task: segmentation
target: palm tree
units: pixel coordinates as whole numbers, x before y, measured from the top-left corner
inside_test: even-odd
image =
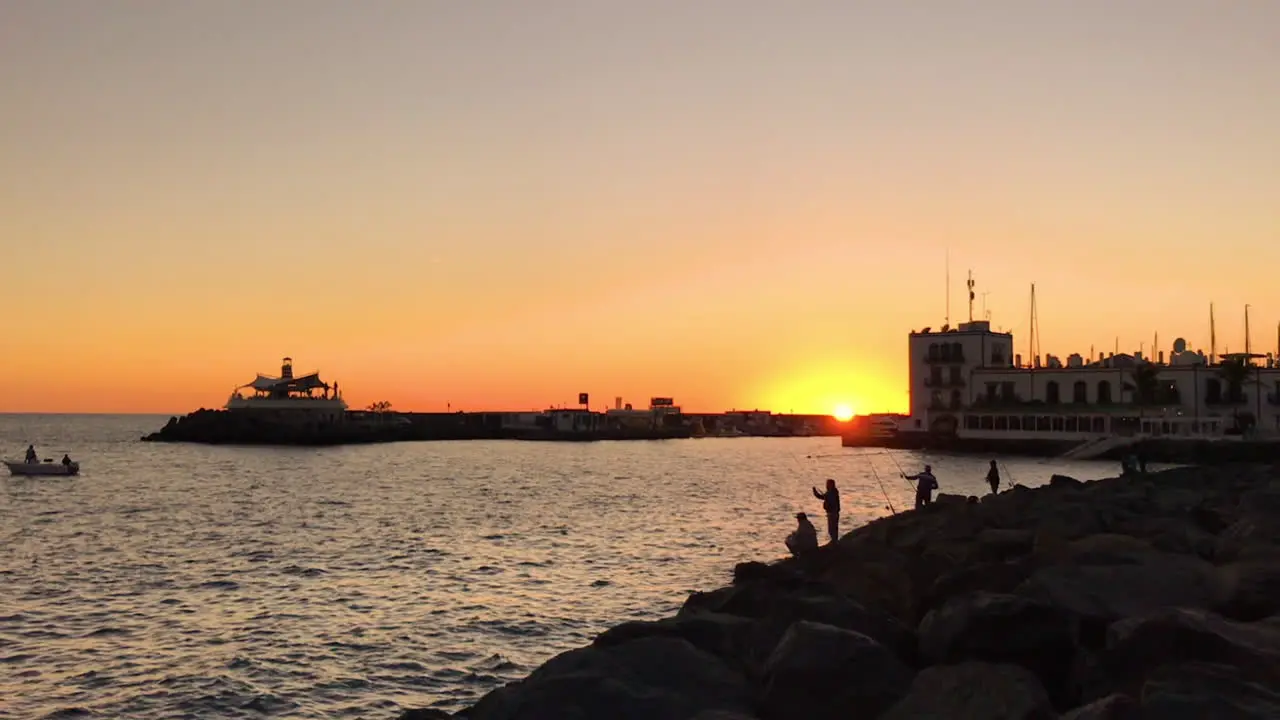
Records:
[[[380,414],[390,412],[392,407],[391,403],[387,401],[378,401],[368,406],[367,411],[373,413],[378,413]]]
[[[1139,362],[1129,370],[1132,383],[1126,384],[1133,391],[1135,404],[1142,405],[1153,405],[1158,402],[1159,370],[1156,365],[1148,362]]]

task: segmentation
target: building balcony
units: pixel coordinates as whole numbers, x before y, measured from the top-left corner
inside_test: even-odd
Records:
[[[965,362],[965,357],[963,353],[957,353],[953,352],[948,354],[936,353],[927,353],[923,359],[925,363],[932,364],[961,364]]]
[[[947,388],[962,388],[967,386],[964,378],[956,377],[948,377],[946,378],[926,378],[923,384],[927,387],[940,389]]]
[[[1016,396],[1009,397],[1005,396],[982,396],[974,400],[971,406],[975,409],[993,409],[1020,408],[1032,406],[1043,405],[1043,401],[1028,401]]]

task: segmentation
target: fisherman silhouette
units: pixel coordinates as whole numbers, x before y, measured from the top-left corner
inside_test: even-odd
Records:
[[[922,472],[912,476],[902,475],[905,479],[916,481],[915,507],[919,509],[932,503],[932,492],[939,487],[936,479],[932,473],[930,465],[925,465]]]
[[[839,492],[833,479],[827,479],[825,493],[813,488],[813,493],[816,498],[823,500],[823,508],[826,514],[830,541],[834,543],[838,540],[839,528],[839,518],[841,510]]]

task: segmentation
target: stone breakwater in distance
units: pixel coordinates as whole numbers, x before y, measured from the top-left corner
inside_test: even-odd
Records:
[[[679,439],[713,434],[721,424],[734,426],[734,420],[725,414],[703,413],[684,413],[679,422],[655,427],[609,427],[580,431],[562,431],[549,428],[505,426],[503,412],[402,413],[398,412],[377,413],[348,411],[341,423],[280,423],[267,416],[252,412],[201,409],[184,416],[172,418],[159,430],[142,437],[142,441],[242,445],[316,446],[413,441],[488,440],[498,439],[560,441],[631,440]],[[839,434],[839,423],[829,416],[799,415],[773,415],[765,426],[747,428],[740,436],[806,436]],[[696,432],[693,423],[701,424],[702,432]]]
[[[850,719],[1097,720],[1280,717],[1280,466],[1232,465],[1186,469],[1088,482],[1056,475],[1047,487],[1013,489],[980,499],[941,495],[934,506],[871,522],[807,558],[738,565],[731,586],[691,595],[675,617],[652,622],[628,622],[601,633],[590,646],[558,655],[520,681],[496,690],[456,716],[430,709],[404,711],[401,720],[532,720],[587,717],[626,720],[846,720]]]

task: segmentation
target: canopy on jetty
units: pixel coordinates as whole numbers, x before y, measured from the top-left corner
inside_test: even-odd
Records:
[[[596,717],[623,720],[954,719],[1280,718],[1280,468],[1252,465],[1184,469],[1091,482],[1057,476],[1044,488],[1018,488],[982,499],[944,496],[932,506],[872,522],[805,559],[738,565],[731,586],[690,596],[676,616],[655,622],[628,622],[602,633],[590,646],[555,656],[524,680],[493,691],[456,717],[471,720],[529,720]],[[441,711],[412,710],[402,718],[447,718]]]

